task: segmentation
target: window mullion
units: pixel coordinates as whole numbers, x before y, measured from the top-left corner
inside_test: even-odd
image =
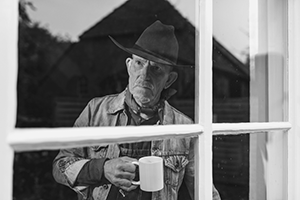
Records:
[[[285,95],[287,82],[286,81],[286,36],[287,32],[286,21],[286,1],[276,0],[250,1],[250,70],[251,74],[250,85],[250,121],[261,122],[271,122],[265,124],[277,124],[272,122],[280,122],[286,120],[286,114],[284,109],[287,107],[287,96]],[[266,129],[266,134],[250,136],[250,199],[285,199],[287,186],[286,183],[286,166],[287,160],[286,151],[286,139],[288,136],[286,132],[269,129]],[[288,123],[281,122],[281,126]]]
[[[195,176],[196,180],[195,185],[195,199],[201,199],[212,200],[212,0],[200,0],[198,5],[196,7],[196,30],[198,31],[196,43],[196,74],[196,93],[196,108],[195,112],[196,114],[195,119],[196,123],[203,125],[204,133],[199,135],[194,149],[195,151]]]
[[[12,200],[12,190],[13,182],[12,178],[13,170],[13,160],[14,152],[10,147],[7,142],[7,137],[10,131],[14,129],[16,117],[16,98],[17,68],[17,53],[18,19],[18,0],[2,0],[0,3],[0,22],[1,26],[0,35],[0,71],[1,69],[0,78],[0,89],[1,93],[0,104],[0,151],[2,155],[1,157],[0,174],[3,184],[1,184],[1,199],[8,200]]]
[[[300,46],[300,0],[292,0],[288,2],[288,18],[289,16],[288,25],[289,31],[288,50],[289,54],[288,58],[289,74],[289,114],[289,120],[293,127],[289,132],[287,140],[288,161],[288,165],[287,169],[288,173],[287,192],[288,200],[300,199],[300,192],[299,188],[300,182],[300,170],[299,172],[300,164],[300,136],[299,138],[300,128],[299,124],[300,118],[300,92],[299,88],[300,82],[299,76],[300,78],[300,57],[299,59]]]

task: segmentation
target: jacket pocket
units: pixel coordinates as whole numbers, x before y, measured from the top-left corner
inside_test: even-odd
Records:
[[[165,157],[164,162],[164,166],[165,173],[164,171],[165,184],[174,187],[178,187],[182,182],[186,166],[189,162],[186,155],[172,155],[170,156]]]

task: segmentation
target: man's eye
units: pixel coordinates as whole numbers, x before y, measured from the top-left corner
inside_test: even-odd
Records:
[[[161,71],[161,67],[160,66],[156,66],[156,65],[152,67],[155,71]]]
[[[140,61],[135,61],[136,64],[140,66],[142,65],[142,62]]]

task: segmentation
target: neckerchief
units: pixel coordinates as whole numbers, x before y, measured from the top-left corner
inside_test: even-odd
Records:
[[[167,100],[176,93],[176,90],[171,88],[167,89],[162,91],[160,100],[159,101],[155,106],[151,107],[142,107],[138,105],[127,87],[126,90],[125,98],[125,102],[130,109],[135,113],[139,115],[141,113],[143,113],[147,115],[148,116],[152,116],[156,115],[158,110],[164,107],[164,101]]]

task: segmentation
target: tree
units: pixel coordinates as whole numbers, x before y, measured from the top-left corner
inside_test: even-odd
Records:
[[[51,126],[51,111],[49,99],[45,94],[38,94],[37,92],[42,78],[46,75],[53,65],[70,44],[69,40],[60,36],[53,36],[48,29],[42,26],[37,22],[32,22],[27,12],[27,8],[36,9],[30,1],[21,0],[19,3],[19,25],[18,62],[19,60],[17,92],[18,90],[18,108],[17,110],[18,114],[17,127],[32,126]]]
[[[53,64],[63,53],[70,43],[67,39],[57,36],[53,36],[47,29],[36,22],[32,22],[27,12],[27,8],[35,9],[32,3],[24,0],[19,0],[19,21],[18,66],[18,79],[17,88],[18,102],[17,115],[18,117],[16,127],[52,126],[49,120],[51,114],[50,101],[46,94],[38,94],[37,92],[40,85],[40,81],[51,68]],[[74,199],[76,195],[66,187],[55,183],[51,172],[52,162],[58,151],[38,151],[34,152],[29,152],[15,153],[14,159],[13,190],[13,200],[31,200]]]

